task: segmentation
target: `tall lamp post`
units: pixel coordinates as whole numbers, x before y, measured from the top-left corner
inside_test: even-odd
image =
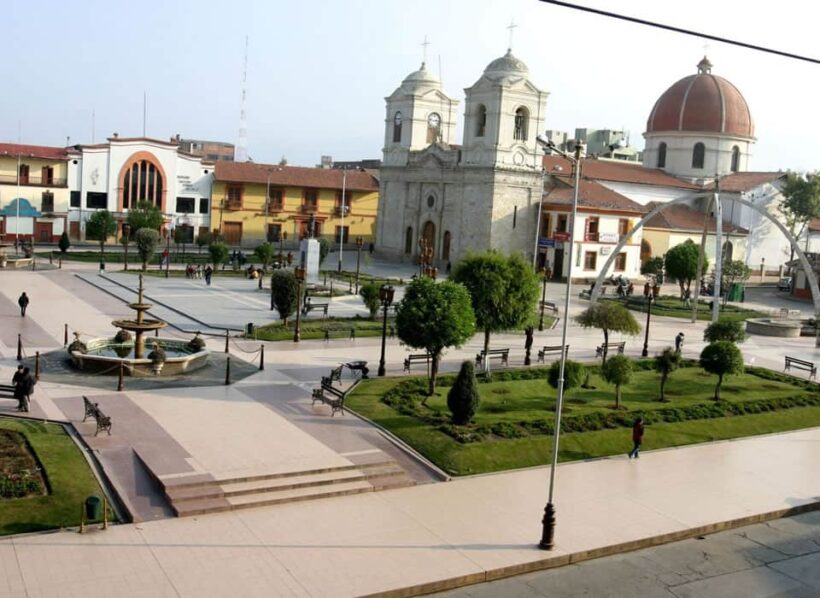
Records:
[[[545,267],[541,269],[542,281],[542,294],[540,308],[540,315],[538,329],[540,331],[544,331],[545,300],[546,292],[546,285],[548,277],[548,271]]]
[[[655,298],[653,292],[653,290],[648,281],[644,286],[643,292],[647,303],[647,314],[645,330],[645,337],[641,357],[648,357],[648,344],[650,324],[652,303]]]
[[[385,358],[386,342],[387,320],[388,307],[392,304],[394,297],[394,286],[384,284],[380,287],[379,296],[383,309],[383,327],[382,334],[381,355],[378,370],[378,376],[382,377],[386,375]]]
[[[170,225],[169,227],[166,227],[166,243],[165,258],[166,262],[165,266],[165,278],[169,278],[170,256],[170,242],[173,229]]]
[[[542,520],[542,532],[539,548],[546,550],[552,550],[554,546],[554,537],[556,521],[556,511],[554,503],[555,477],[557,466],[560,432],[561,417],[564,393],[565,368],[567,357],[567,351],[563,350],[561,354],[555,415],[555,429],[553,437],[550,473],[549,480],[548,499]],[[579,141],[574,142],[574,156],[558,150],[551,141],[542,135],[538,135],[537,142],[546,150],[555,151],[571,162],[574,167],[574,188],[571,215],[569,223],[570,228],[567,279],[564,302],[564,317],[562,323],[562,336],[561,347],[566,347],[568,327],[568,317],[572,283],[571,279],[572,275],[575,228],[579,195],[580,174],[584,149],[583,143]]]
[[[343,174],[341,198],[340,239],[339,237],[339,251],[338,272],[342,273],[343,254],[344,242],[346,241],[345,236],[344,219],[346,208],[345,198],[346,192],[346,169],[342,169]]]
[[[363,244],[363,239],[360,235],[356,238],[357,256],[356,268],[355,287],[355,292],[357,296],[359,292],[360,259],[361,257],[361,252]]]
[[[296,279],[297,289],[297,304],[296,321],[293,339],[295,343],[300,341],[301,330],[300,329],[301,322],[300,315],[301,317],[302,294],[302,284],[305,278],[305,268],[297,266],[294,270],[294,274]]]
[[[127,222],[123,224],[124,247],[124,270],[127,271],[128,269],[128,248],[130,237],[130,226]]]

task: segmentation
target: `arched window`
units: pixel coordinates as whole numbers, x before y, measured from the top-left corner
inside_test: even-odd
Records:
[[[486,107],[482,104],[480,104],[477,109],[476,114],[476,137],[484,137],[486,128],[487,112]]]
[[[393,128],[393,143],[401,143],[402,123],[402,117],[401,112],[396,112],[394,117]]]
[[[164,181],[159,168],[151,161],[144,159],[140,159],[133,162],[124,174],[123,185],[123,209],[135,208],[139,201],[145,200],[162,209],[163,189]]]
[[[722,253],[722,262],[725,263],[729,262],[733,260],[733,245],[731,241],[724,242]]]
[[[442,247],[442,260],[450,261],[450,255],[451,235],[450,231],[445,231],[443,238]]]
[[[524,107],[520,107],[515,111],[514,130],[514,139],[519,140],[526,141],[528,137],[528,123],[529,111]]]
[[[409,255],[412,253],[413,245],[413,231],[412,227],[407,227],[406,232],[404,253]]]
[[[692,168],[700,169],[704,168],[705,152],[705,147],[703,143],[699,142],[695,144],[693,149],[692,160]]]
[[[732,149],[731,164],[730,168],[731,172],[738,172],[739,170],[740,150],[738,146],[734,146]]]
[[[660,168],[665,168],[666,164],[666,160],[667,146],[665,142],[661,142],[658,148],[657,167]]]
[[[431,113],[428,117],[427,124],[428,122],[427,133],[427,143],[434,143],[440,140],[441,118],[437,113]]]

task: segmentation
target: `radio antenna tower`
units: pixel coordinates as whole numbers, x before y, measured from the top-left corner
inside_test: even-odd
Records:
[[[248,38],[247,35],[245,39],[244,62],[242,80],[240,117],[238,141],[235,153],[235,160],[238,162],[248,162],[248,156],[247,124],[246,117],[246,88],[247,74],[248,52]]]

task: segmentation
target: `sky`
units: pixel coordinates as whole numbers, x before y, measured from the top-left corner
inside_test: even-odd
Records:
[[[509,24],[514,21],[512,52],[528,65],[532,82],[548,92],[545,128],[572,131],[577,127],[623,129],[629,132],[631,144],[642,149],[646,120],[657,97],[677,80],[696,72],[696,65],[706,51],[716,73],[732,82],[746,98],[754,118],[756,138],[751,166],[753,170],[819,170],[820,123],[815,106],[820,84],[820,65],[779,57],[693,37],[630,24],[532,0],[231,0],[142,0],[138,3],[115,0],[3,0],[5,57],[0,62],[0,141],[53,145],[100,142],[116,131],[122,136],[140,136],[143,128],[143,93],[147,94],[147,136],[163,139],[176,135],[237,143],[245,36],[248,40],[247,97],[248,153],[255,162],[277,162],[284,156],[289,164],[313,166],[326,154],[337,160],[380,158],[384,135],[385,99],[422,62],[422,41],[428,37],[428,68],[441,75],[445,92],[458,99],[462,122],[464,94],[492,60],[504,54],[509,44]],[[736,0],[690,0],[686,2],[574,0],[581,4],[820,59],[820,40],[815,29],[820,8],[803,0],[780,0],[777,4]]]

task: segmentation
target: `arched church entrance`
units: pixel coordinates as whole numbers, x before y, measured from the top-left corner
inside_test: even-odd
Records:
[[[728,241],[723,245],[722,258],[723,263],[727,263],[733,260],[733,246],[732,242]]]
[[[424,241],[426,246],[430,248],[432,256],[435,256],[435,224],[431,221],[427,221],[424,225],[422,231],[422,238]]]

